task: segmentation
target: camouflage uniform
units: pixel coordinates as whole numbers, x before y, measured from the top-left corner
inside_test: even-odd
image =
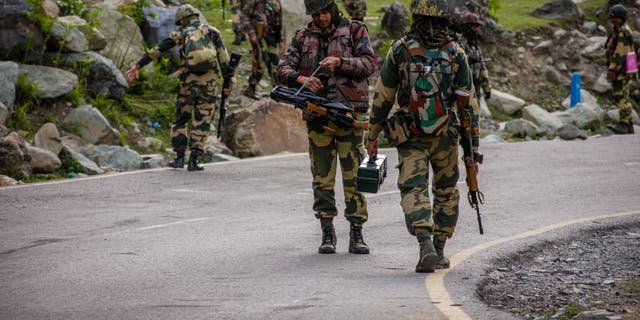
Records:
[[[482,89],[486,98],[490,97],[491,91],[491,87],[489,75],[479,44],[479,38],[477,33],[473,30],[472,25],[475,24],[482,26],[483,25],[478,16],[472,13],[468,13],[463,19],[461,28],[463,37],[460,39],[460,43],[464,49],[467,56],[469,65],[471,72],[476,96],[480,98],[480,89]]]
[[[614,77],[610,79],[613,89],[613,97],[620,114],[620,122],[628,125],[632,124],[632,106],[629,100],[629,81],[637,77],[637,73],[626,73],[625,68],[625,60],[628,52],[634,50],[632,33],[630,27],[625,23],[619,27],[615,26],[609,36],[605,45],[607,52],[607,62],[608,72],[613,73]]]
[[[367,7],[367,0],[342,0],[343,5],[345,9],[350,16],[352,20],[363,21],[366,15]]]
[[[280,0],[244,0],[242,3],[242,9],[240,13],[240,21],[245,33],[250,37],[255,34],[258,38],[257,46],[252,47],[254,58],[251,75],[249,79],[249,84],[255,91],[255,87],[261,79],[266,66],[272,85],[277,84],[276,68],[279,60],[279,45],[283,40],[281,18],[282,14]],[[272,13],[280,17],[280,25],[270,25],[268,22],[268,15]],[[258,27],[261,23],[263,27],[262,35],[258,34]]]
[[[426,134],[414,126],[416,120],[411,115],[416,103],[416,93],[425,80],[437,82],[430,88],[438,88],[445,105],[452,106],[461,96],[464,101],[471,95],[472,79],[464,50],[453,38],[449,37],[444,26],[432,36],[428,36],[430,23],[425,19],[433,19],[434,24],[448,14],[438,11],[447,9],[445,1],[414,0],[411,5],[415,21],[411,31],[392,45],[387,54],[375,86],[375,93],[370,115],[369,139],[377,149],[376,139],[387,123],[406,123],[405,136],[407,140],[392,139],[398,151],[399,163],[398,187],[401,193],[401,203],[408,232],[417,237],[420,244],[420,258],[415,272],[433,272],[436,258],[444,258],[441,250],[437,256],[433,246],[439,238],[444,248],[444,241],[453,235],[458,217],[459,192],[457,186],[459,176],[458,163],[459,134],[457,128],[459,124],[454,108],[450,107],[449,118],[439,133]],[[432,183],[433,207],[429,198],[429,168],[433,171]],[[400,109],[390,119],[389,114],[397,98]],[[434,235],[434,244],[430,241]]]
[[[296,31],[288,50],[278,64],[278,76],[281,82],[290,87],[299,87],[298,76],[311,76],[318,66],[320,61],[327,57],[341,57],[341,66],[335,70],[333,75],[320,76],[323,81],[324,88],[317,93],[322,96],[342,103],[353,108],[355,112],[354,116],[359,119],[365,116],[369,105],[368,78],[375,70],[375,54],[370,44],[367,29],[362,23],[341,18],[337,26],[324,34],[313,22]],[[362,129],[354,129],[346,130],[339,128],[332,122],[327,126],[335,131],[326,130],[309,120],[308,124],[309,152],[313,179],[314,201],[313,208],[318,218],[332,218],[337,215],[334,191],[338,157],[340,162],[346,207],[344,213],[347,220],[356,225],[362,225],[368,218],[365,196],[356,190],[357,177],[357,169],[365,154]]]
[[[233,43],[235,45],[239,45],[245,38],[243,30],[240,19],[240,14],[242,6],[242,0],[230,0],[230,7],[232,14],[232,28],[235,35],[235,39]]]
[[[176,46],[180,49],[182,64],[179,70],[179,80],[177,99],[175,110],[175,120],[171,128],[171,140],[174,151],[179,154],[183,154],[188,147],[192,154],[201,155],[210,130],[210,126],[216,107],[215,101],[216,97],[216,81],[219,77],[220,70],[226,70],[229,60],[229,56],[226,50],[219,32],[216,28],[208,27],[210,37],[216,50],[218,66],[212,66],[211,70],[203,74],[197,74],[190,71],[187,67],[183,54],[183,50],[185,38],[184,33],[188,28],[197,28],[201,26],[198,16],[192,16],[186,29],[182,27],[177,31],[172,32],[168,38],[163,40],[142,57],[136,64],[141,67],[160,57],[162,53]],[[187,124],[191,121],[191,125],[187,131]],[[194,120],[191,120],[193,114]]]

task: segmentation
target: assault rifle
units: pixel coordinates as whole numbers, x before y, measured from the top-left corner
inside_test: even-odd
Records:
[[[226,75],[224,76],[221,95],[220,110],[217,129],[217,137],[220,138],[226,114],[226,101],[227,97],[224,92],[224,88],[228,88],[230,87],[233,74],[242,56],[241,54],[235,53],[231,53],[230,60],[228,64],[227,71]]]
[[[466,181],[468,188],[468,200],[472,208],[476,210],[479,229],[479,234],[484,234],[479,204],[484,204],[484,197],[483,193],[479,191],[477,177],[476,165],[483,163],[483,155],[473,150],[471,126],[471,119],[472,113],[470,105],[466,105],[464,114],[461,118],[461,126],[459,130],[461,137],[461,145],[463,149],[465,167],[466,171]],[[470,159],[470,164],[465,160],[468,158]]]
[[[368,121],[364,121],[359,119],[355,119],[353,115],[353,109],[348,107],[341,103],[325,98],[319,96],[307,90],[296,93],[297,89],[285,88],[277,85],[271,92],[270,97],[275,101],[294,105],[294,107],[300,109],[314,118],[322,121],[324,130],[335,131],[327,126],[328,121],[332,121],[340,128],[345,129],[360,128],[364,130],[368,130]]]

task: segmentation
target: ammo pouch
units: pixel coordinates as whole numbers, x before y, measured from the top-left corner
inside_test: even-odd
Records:
[[[407,141],[410,136],[410,132],[408,124],[405,117],[406,117],[404,113],[400,112],[396,112],[394,115],[385,121],[384,126],[385,137],[388,139],[389,143],[393,146],[398,146]]]

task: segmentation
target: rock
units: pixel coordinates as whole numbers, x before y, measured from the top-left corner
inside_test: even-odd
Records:
[[[601,109],[597,100],[590,92],[584,89],[580,89],[580,102],[584,104],[592,106],[596,110]],[[565,98],[561,104],[564,108],[569,108],[570,100],[570,95],[566,98]],[[599,117],[603,117],[602,111],[599,111]]]
[[[52,152],[48,150],[28,145],[27,146],[27,151],[31,157],[31,167],[33,173],[51,173],[61,167],[61,162],[57,155]]]
[[[27,151],[24,139],[15,132],[11,132],[5,136],[0,138],[0,174],[9,175],[19,179],[23,179],[31,176],[32,171],[30,161],[31,163],[31,157]]]
[[[0,175],[0,187],[13,186],[22,184],[22,183],[10,177],[4,175]]]
[[[213,136],[211,136],[205,143],[203,159],[205,163],[212,162],[227,161],[231,159],[239,159],[230,155],[234,154],[226,145]]]
[[[65,118],[62,125],[68,130],[73,132],[77,132],[84,141],[91,144],[109,144],[118,143],[118,139],[116,133],[107,120],[98,109],[90,105],[84,105],[72,110]]]
[[[481,139],[481,140],[480,144],[483,145],[492,144],[505,143],[505,140],[500,136],[492,134],[491,134]]]
[[[580,128],[596,128],[600,126],[600,122],[604,119],[605,112],[596,104],[596,105],[584,102],[586,103],[580,103],[569,109],[564,112],[570,116],[572,120],[573,124]]]
[[[553,41],[551,40],[545,40],[536,45],[532,50],[533,53],[537,54],[548,53],[554,46]]]
[[[5,54],[3,54],[3,59],[19,61],[30,61],[39,58],[41,50],[43,46],[43,34],[41,30],[32,23],[26,14],[31,8],[29,4],[24,0],[2,0],[0,4],[0,47]],[[13,104],[5,104],[7,107],[12,108]],[[24,49],[29,47],[29,51]]]
[[[128,83],[122,72],[116,67],[112,61],[95,52],[89,51],[87,52],[63,54],[59,56],[58,64],[62,67],[71,70],[76,74],[86,76],[86,88],[88,93],[94,97],[101,95],[111,99],[119,99],[126,91],[128,87]],[[53,54],[47,54],[46,62],[50,63],[58,57]]]
[[[505,113],[511,115],[519,111],[525,106],[526,102],[521,99],[506,93],[493,89],[491,90],[491,98],[487,100],[487,103],[500,111]]]
[[[19,73],[26,81],[35,85],[36,91],[36,97],[43,99],[61,97],[73,90],[78,84],[78,79],[77,75],[61,69],[38,65],[27,65],[21,64],[19,67]]]
[[[548,81],[553,84],[557,85],[562,83],[565,82],[560,72],[554,68],[549,65],[550,66],[546,66],[545,71],[545,76]]]
[[[0,126],[5,126],[8,118],[9,112],[8,108],[1,102],[0,103]]]
[[[168,37],[172,31],[176,30],[175,21],[175,14],[176,8],[168,8],[151,5],[151,6],[142,8],[143,17],[143,21],[141,22],[140,27],[144,41],[149,46],[154,46],[162,40]]]
[[[564,140],[574,140],[578,138],[583,139],[587,139],[587,135],[575,126],[571,124],[564,124],[563,126],[558,129],[555,133],[556,135]]]
[[[63,50],[67,52],[83,52],[89,50],[89,43],[84,33],[75,27],[69,26],[65,26],[59,23],[54,22],[49,33],[51,37],[49,43],[52,48]]]
[[[58,129],[54,123],[46,123],[37,131],[34,137],[34,146],[38,148],[46,149],[56,155],[58,155],[64,146],[62,143]]]
[[[3,103],[8,110],[9,115],[13,112],[14,108],[15,96],[15,85],[17,81],[19,73],[19,66],[17,63],[10,61],[0,61],[0,102]]]
[[[302,152],[308,150],[307,128],[301,117],[300,111],[287,105],[278,103],[270,99],[266,98],[257,101],[248,108],[230,114],[226,120],[223,134],[224,142],[237,156],[243,157],[267,155],[283,152]]]
[[[137,145],[140,149],[152,151],[157,151],[162,150],[162,141],[156,138],[150,137],[144,137],[137,142]]]
[[[541,6],[537,8],[533,11],[531,13],[533,16],[545,19],[561,19],[576,18],[582,15],[581,11],[573,0],[555,0]]]
[[[381,23],[382,29],[388,33],[392,37],[397,39],[402,37],[404,32],[405,27],[409,25],[408,19],[408,11],[400,2],[394,1],[385,13],[382,19]]]
[[[87,21],[77,16],[65,16],[57,19],[57,22],[64,26],[71,28],[75,27],[79,29],[85,36],[85,37],[88,42],[88,48],[93,51],[99,51],[105,48],[107,44],[107,41],[104,35],[97,29],[89,26]]]
[[[165,163],[164,157],[160,154],[151,154],[147,155],[142,155],[143,162],[142,165],[142,169],[151,169],[163,167]]]
[[[283,34],[287,35],[289,42],[297,29],[311,21],[311,17],[306,15],[305,10],[304,2],[299,0],[281,0],[281,4],[283,12]]]
[[[100,168],[97,164],[80,153],[75,151],[71,148],[65,147],[62,152],[66,152],[71,157],[80,165],[82,169],[82,173],[90,174],[91,175],[104,173],[104,170]]]
[[[523,119],[528,120],[532,122],[544,130],[548,134],[552,134],[563,125],[562,121],[545,110],[537,105],[533,104],[527,106],[523,108]]]
[[[505,131],[517,137],[522,137],[520,138],[529,137],[534,137],[539,136],[544,134],[544,131],[531,122],[523,119],[515,119],[506,123],[505,127]]]
[[[137,170],[142,168],[143,158],[136,152],[127,147],[106,145],[96,145],[94,146],[90,145],[85,148],[84,153],[85,154],[102,168],[110,168],[119,171],[124,171]]]
[[[104,4],[97,5],[99,14],[96,19],[99,24],[98,30],[104,35],[107,41],[107,46],[98,52],[112,61],[116,68],[122,70],[128,69],[132,65],[145,53],[143,45],[143,38],[140,29],[131,17],[122,14]]]
[[[44,0],[40,3],[40,7],[38,8],[38,12],[39,14],[53,19],[54,20],[58,18],[60,14],[60,9],[57,3],[53,0]]]
[[[588,43],[586,47],[581,51],[581,55],[590,58],[600,58],[606,56],[606,50],[604,49],[604,45],[606,41],[607,37],[595,36],[597,37],[592,37],[588,39]]]
[[[480,116],[486,118],[491,119],[492,117],[492,115],[487,103],[486,98],[485,100],[484,96],[481,96],[479,100]]]
[[[617,317],[614,313],[604,310],[588,310],[590,311],[585,311],[581,312],[576,316],[576,320],[607,320],[622,319],[622,317]]]
[[[602,94],[612,90],[612,86],[610,82],[607,80],[607,76],[606,73],[601,73],[598,77],[592,88],[594,91]]]
[[[613,109],[615,110],[610,110],[606,112],[606,118],[610,120],[609,121],[614,123],[619,122],[620,117],[619,116],[619,110],[617,109]],[[633,123],[638,124],[640,125],[640,118],[635,110],[632,110],[632,117]]]

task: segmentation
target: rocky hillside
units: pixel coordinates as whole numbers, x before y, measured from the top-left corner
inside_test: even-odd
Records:
[[[175,52],[170,53],[158,63],[146,67],[141,80],[128,85],[122,73],[148,48],[167,36],[175,27],[173,21],[178,3],[174,0],[85,2],[73,0],[5,0],[0,5],[0,124],[0,185],[101,173],[162,166],[172,156],[168,136],[175,96]],[[557,1],[561,6],[541,11],[554,19],[567,14],[548,27],[516,31],[504,30],[489,18],[486,0],[450,1],[451,11],[456,17],[469,8],[479,11],[487,23],[484,45],[494,89],[491,99],[482,102],[485,143],[517,139],[544,139],[558,136],[566,140],[604,134],[603,125],[616,119],[617,113],[610,105],[610,87],[604,78],[604,43],[607,33],[606,14],[580,11],[571,0]],[[298,111],[265,98],[255,102],[239,95],[248,77],[250,66],[248,43],[233,47],[230,23],[222,20],[220,4],[200,4],[204,19],[220,27],[230,51],[242,53],[245,57],[238,70],[222,140],[209,139],[204,161],[217,161],[283,152],[298,152],[306,150],[305,129]],[[389,17],[370,16],[365,20],[381,54],[389,44],[399,21],[403,21],[408,1],[402,1],[387,10]],[[284,6],[287,38],[307,19],[302,1],[281,0]],[[563,101],[569,96],[569,80],[574,71],[582,75],[583,103],[569,110]],[[634,1],[625,1],[630,9],[629,22],[635,30],[640,30],[638,6]],[[259,87],[263,95],[269,94],[270,86],[266,78]],[[640,101],[637,82],[631,91],[635,101]],[[608,4],[602,0],[604,13]]]

